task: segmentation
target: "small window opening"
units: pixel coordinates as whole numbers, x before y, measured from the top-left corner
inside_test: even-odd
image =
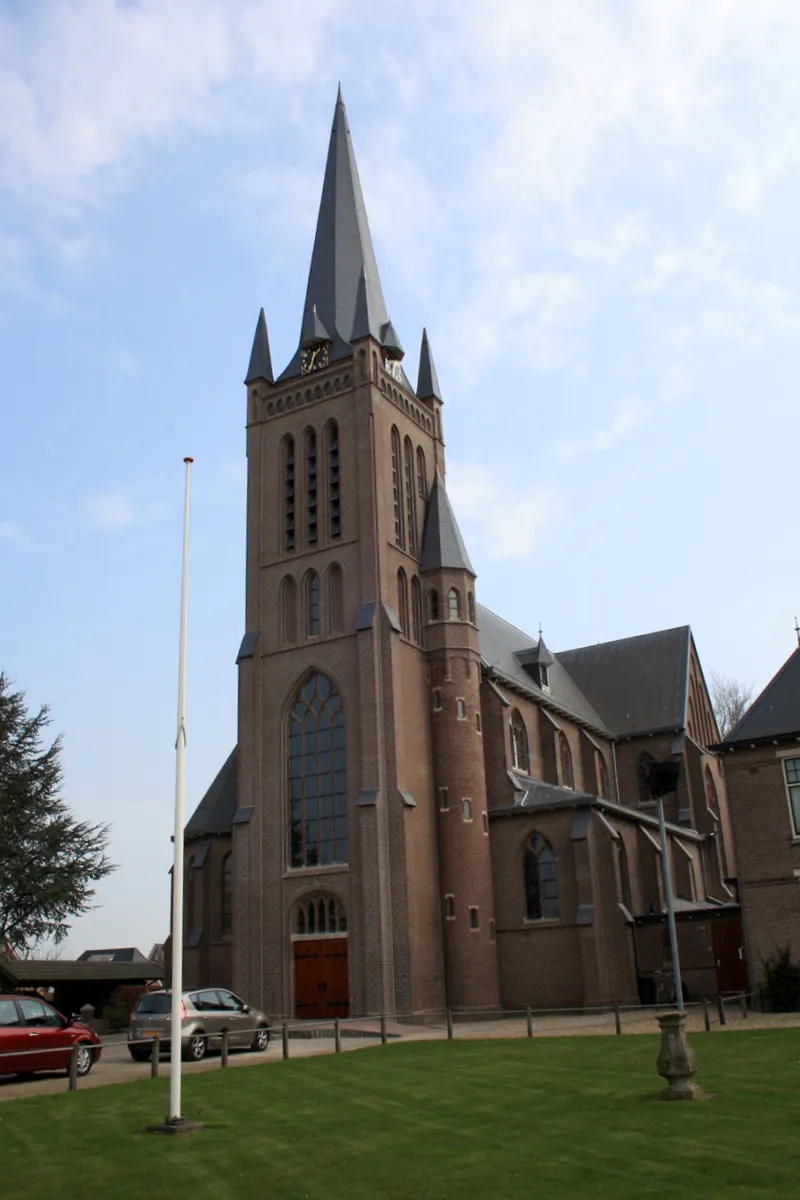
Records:
[[[471,799],[467,798],[463,798],[463,817],[464,821],[472,821],[472,810]]]
[[[440,811],[448,811],[449,807],[448,798],[448,789],[445,787],[439,787],[439,807]]]
[[[470,930],[479,930],[480,926],[479,917],[479,910],[477,906],[470,906],[469,910],[470,922]]]
[[[466,716],[465,703],[463,699],[459,698],[457,701],[457,718],[460,720],[464,720]]]
[[[445,897],[445,911],[446,919],[451,920],[455,920],[455,913],[454,894],[447,894]]]

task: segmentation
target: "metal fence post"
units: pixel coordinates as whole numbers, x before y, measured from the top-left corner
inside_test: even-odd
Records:
[[[380,1020],[380,1027],[381,1045],[387,1045],[387,1023],[386,1014],[382,1012]]]
[[[226,1068],[228,1064],[229,1036],[229,1032],[226,1028],[222,1033],[221,1050],[221,1068]]]
[[[287,1022],[283,1020],[282,1027],[282,1053],[283,1059],[289,1059],[289,1050],[288,1027]]]
[[[718,998],[718,1009],[720,1024],[721,1026],[725,1026],[727,1022],[725,1007],[725,1001],[721,994]]]
[[[614,1004],[613,1008],[614,1012],[616,1034],[621,1036],[622,1030],[620,1008],[618,1004]]]
[[[740,997],[740,1002],[741,1012],[743,1019],[747,1019],[749,1015],[748,1013],[747,1000],[746,993],[743,992]]]
[[[533,1038],[533,1029],[532,1012],[529,1005],[526,1009],[526,1016],[527,1038]]]
[[[153,1040],[151,1056],[151,1078],[157,1078],[159,1073],[160,1057],[160,1036],[157,1035]]]
[[[336,1017],[334,1023],[334,1030],[335,1052],[341,1052],[341,1040],[340,1021],[339,1017]]]
[[[453,1039],[453,1027],[452,1014],[449,1008],[446,1011],[446,1021],[447,1035],[448,1039]]]
[[[79,1043],[75,1042],[72,1046],[70,1054],[69,1071],[69,1077],[68,1090],[73,1091],[77,1089],[78,1076],[77,1071],[79,1047]]]
[[[707,998],[703,998],[704,1027],[707,1032],[711,1030],[711,1022],[709,1008],[709,1003]]]

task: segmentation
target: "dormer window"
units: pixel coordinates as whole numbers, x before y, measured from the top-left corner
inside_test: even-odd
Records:
[[[540,687],[545,690],[550,690],[549,686],[548,665],[541,662],[538,666],[538,682]]]

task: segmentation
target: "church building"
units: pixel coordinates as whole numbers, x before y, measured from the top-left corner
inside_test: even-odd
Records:
[[[423,330],[416,383],[406,373],[404,350],[384,299],[341,93],[336,103],[299,341],[289,365],[274,373],[264,312],[259,315],[246,379],[248,487],[244,634],[238,654],[238,742],[186,826],[185,987],[227,985],[275,1016],[320,1017],[585,1005],[646,1001],[668,956],[658,822],[647,784],[649,764],[668,758],[682,763],[678,791],[665,799],[685,988],[696,997],[737,988],[742,939],[732,839],[715,722],[692,633],[687,626],[558,653],[480,605],[476,575],[447,493],[442,397],[429,338]]]

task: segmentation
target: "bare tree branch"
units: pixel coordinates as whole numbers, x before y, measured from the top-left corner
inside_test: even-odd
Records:
[[[719,672],[712,672],[710,689],[712,704],[722,739],[726,737],[740,720],[749,707],[753,696],[754,687],[752,683],[743,683]]]

